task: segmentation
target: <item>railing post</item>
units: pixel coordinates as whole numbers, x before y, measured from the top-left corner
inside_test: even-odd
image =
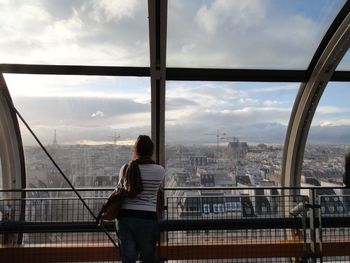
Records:
[[[317,200],[318,202],[317,206],[318,210],[318,224],[319,242],[319,252],[320,262],[322,263],[323,261],[323,248],[322,241],[323,243],[322,234],[322,214],[321,205],[321,201],[320,196]]]
[[[316,232],[317,228],[319,231],[320,224],[321,223],[316,221],[320,219],[319,218],[318,214],[319,212],[315,210],[320,208],[320,205],[315,202],[317,202],[316,197],[316,189],[311,187],[310,192],[310,224],[311,252],[311,262],[316,263],[318,258],[319,258],[321,263],[322,261],[322,255],[318,252],[322,252],[318,251],[318,242]],[[319,249],[320,250],[321,250],[321,245]]]
[[[317,261],[316,252],[317,254],[316,247],[316,238],[315,219],[315,190],[316,189],[312,188],[310,190],[310,205],[311,203],[310,210],[310,227],[311,251],[311,262],[314,263],[314,262],[316,263]]]

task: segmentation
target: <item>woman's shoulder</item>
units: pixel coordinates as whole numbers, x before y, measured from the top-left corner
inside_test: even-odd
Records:
[[[165,170],[163,166],[156,164],[145,164],[145,166],[149,166],[147,167],[154,171],[162,173],[165,173]]]
[[[165,172],[165,170],[163,166],[156,164],[154,164],[155,168],[156,169],[161,170],[159,171]]]

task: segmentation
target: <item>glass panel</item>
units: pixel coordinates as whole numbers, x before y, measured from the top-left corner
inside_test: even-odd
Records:
[[[168,47],[167,58],[168,66],[185,67],[228,68],[258,68],[281,69],[306,69],[327,30],[345,2],[344,0],[327,0],[301,1],[287,0],[283,1],[277,0],[264,0],[242,1],[208,0],[193,1],[181,0],[170,0],[168,14]]]
[[[117,183],[116,175],[122,165],[130,159],[131,151],[130,146],[139,134],[151,134],[151,115],[149,78],[68,76],[17,75],[7,74],[5,76],[11,95],[18,110],[75,186],[113,186]],[[48,159],[23,124],[19,120],[23,141],[26,161],[27,181],[27,187],[68,187],[61,176]]]
[[[282,158],[282,147],[292,107],[299,85],[298,83],[256,83],[242,82],[236,83],[214,82],[167,82],[166,101],[166,153],[168,180],[168,186],[230,186],[271,185],[279,183]]]
[[[319,184],[325,186],[338,185],[342,186],[342,179],[344,171],[344,157],[350,150],[350,113],[349,102],[350,94],[349,83],[341,82],[330,82],[324,92],[321,98],[313,119],[307,140],[304,157],[302,172],[302,183],[315,185]]]
[[[0,41],[0,63],[26,63],[49,64],[75,64],[98,65],[139,66],[149,66],[148,11],[146,0],[111,1],[107,0],[95,1],[14,1],[6,0],[0,2],[0,33],[2,37]]]
[[[350,69],[350,54],[349,49],[347,52],[340,62],[336,70],[340,70],[349,71]]]

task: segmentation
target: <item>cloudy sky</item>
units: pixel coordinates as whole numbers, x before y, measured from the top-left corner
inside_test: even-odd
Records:
[[[168,0],[167,66],[184,67],[233,68],[306,69],[316,49],[330,24],[345,1],[341,0],[310,0],[306,1],[282,0]],[[146,0],[62,0],[58,1],[38,0],[34,1],[0,0],[0,34],[5,37],[0,38],[0,63],[75,64],[129,66],[149,66],[148,17]],[[55,129],[59,143],[112,143],[114,133],[120,136],[119,143],[128,142],[140,133],[150,134],[150,78],[119,77],[24,75],[6,74],[5,78],[16,106],[45,144],[51,143]],[[167,82],[166,99],[166,143],[215,143],[218,131],[223,143],[234,136],[250,142],[283,143],[289,117],[300,83],[186,82]],[[316,113],[310,133],[310,142],[341,143],[350,143],[350,91],[347,83],[330,83]],[[350,56],[346,55],[339,68],[350,69]],[[23,137],[26,144],[31,144],[30,136],[23,129]]]

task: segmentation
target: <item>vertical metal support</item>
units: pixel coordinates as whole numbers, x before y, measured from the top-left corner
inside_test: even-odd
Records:
[[[323,243],[322,230],[322,214],[321,205],[321,201],[320,197],[316,200],[318,201],[317,206],[318,211],[317,216],[318,214],[317,220],[318,218],[318,225],[319,243],[319,252],[320,262],[322,263],[323,261],[323,246],[322,241]]]
[[[18,121],[15,113],[11,109],[8,103],[13,103],[4,78],[2,74],[0,74],[0,146],[0,153],[2,164],[3,188],[8,189],[18,189],[25,188],[26,184],[25,179],[25,171],[23,147]],[[18,196],[7,196],[7,198],[18,198]],[[10,195],[12,193],[6,193]]]
[[[22,140],[21,137],[20,130],[16,114],[11,109],[9,103],[13,103],[4,78],[2,74],[0,74],[0,152],[2,175],[2,184],[4,189],[21,189],[26,187],[25,165]],[[25,218],[25,191],[20,192],[13,192],[3,193],[7,196],[3,196],[3,198],[14,199],[21,199],[20,211],[16,211],[10,207],[10,210],[14,212],[9,214],[9,220],[18,220],[23,221]],[[9,236],[7,241],[10,243],[22,243],[22,234],[14,235]]]
[[[166,67],[166,38],[167,16],[167,0],[148,0],[149,17],[150,61],[151,92],[151,99],[152,103],[151,112],[151,121],[152,139],[155,145],[155,154],[156,162],[164,166],[165,164],[165,89]]]
[[[303,198],[302,203],[303,204],[302,219],[303,237],[303,249],[304,253],[303,260],[305,262],[307,262],[308,255],[307,240],[307,224],[306,226],[307,212],[306,202],[305,198]]]
[[[310,192],[310,227],[311,249],[311,262],[315,262],[316,263],[318,258],[321,260],[318,262],[322,262],[322,245],[318,243],[317,231],[320,231],[320,219],[319,214],[320,206],[317,202],[316,197],[316,189],[311,187]],[[319,238],[320,242],[322,241]]]
[[[165,94],[166,72],[166,37],[167,25],[167,0],[148,0],[149,26],[150,52],[150,65],[151,99],[151,136],[155,146],[155,158],[157,163],[165,167]],[[166,239],[166,233],[160,233],[160,243]]]
[[[169,233],[167,232],[165,232],[165,239],[163,240],[166,240],[166,258],[169,258],[168,252],[169,253],[168,247],[169,241]],[[169,220],[169,198],[172,198],[167,196],[165,197],[166,199],[166,208],[167,206],[166,213],[166,222],[170,221]],[[172,202],[173,204],[173,199]],[[173,209],[173,206],[172,207]]]

